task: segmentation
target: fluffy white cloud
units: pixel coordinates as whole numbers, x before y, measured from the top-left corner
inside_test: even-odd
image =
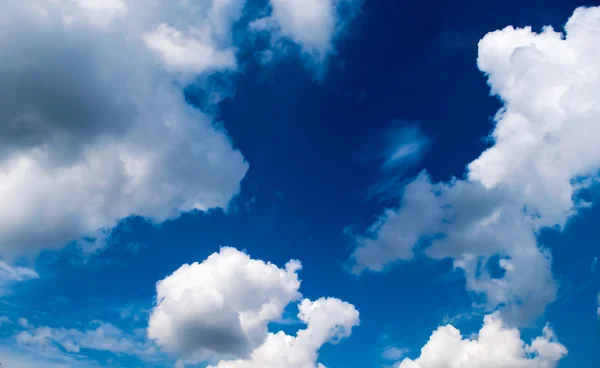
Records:
[[[421,356],[414,360],[406,358],[398,364],[397,368],[474,368],[478,367],[501,368],[549,368],[556,367],[560,359],[567,355],[567,349],[557,341],[551,329],[547,325],[543,331],[543,335],[535,338],[528,346],[522,341],[518,330],[514,328],[509,328],[504,325],[497,313],[485,316],[483,326],[476,337],[472,339],[462,337],[460,331],[451,325],[440,327],[432,334],[427,343],[421,350]]]
[[[307,325],[306,329],[298,331],[296,336],[289,336],[282,332],[270,333],[263,344],[253,351],[251,357],[246,360],[220,361],[214,368],[326,368],[323,364],[317,362],[319,349],[327,342],[336,342],[349,336],[353,327],[359,325],[359,313],[352,305],[335,298],[322,298],[313,302],[305,298],[299,305],[298,319]]]
[[[483,326],[479,332],[477,337],[472,339],[462,337],[460,331],[451,325],[440,327],[434,332],[427,343],[421,350],[421,356],[414,360],[404,359],[396,368],[477,368],[481,367],[492,368],[553,368],[567,353],[567,349],[561,344],[557,342],[555,336],[548,326],[544,328],[542,336],[537,337],[528,345],[523,342],[517,329],[506,327],[496,313],[485,317]]]
[[[216,357],[235,357],[246,356],[256,347],[261,344],[267,335],[267,324],[281,316],[285,307],[291,302],[298,299],[300,283],[297,273],[301,266],[298,261],[289,261],[283,270],[273,264],[251,259],[248,255],[233,248],[222,248],[219,253],[215,253],[202,262],[183,266],[157,284],[156,306],[151,313],[149,321],[148,335],[167,351],[176,353],[189,361],[201,361]]]
[[[42,248],[60,248],[70,241],[97,234],[98,229],[111,228],[119,220],[131,215],[140,215],[158,222],[178,216],[181,212],[224,207],[237,192],[248,167],[240,152],[234,149],[226,133],[207,116],[187,105],[176,82],[182,74],[201,73],[235,66],[229,36],[231,25],[241,14],[243,1],[209,1],[196,5],[182,1],[105,0],[101,1],[82,0],[30,1],[9,0],[4,3],[0,22],[0,54],[3,64],[0,70],[0,147],[0,200],[3,204],[0,217],[0,254],[8,256],[37,251]],[[208,21],[211,33],[203,32],[201,25]]]
[[[598,120],[600,116],[600,73],[597,67],[600,57],[600,46],[597,41],[600,25],[600,8],[578,8],[565,25],[565,36],[549,27],[539,34],[529,28],[517,29],[510,27],[486,35],[479,43],[478,67],[488,76],[491,92],[502,99],[504,106],[496,116],[496,125],[492,134],[495,144],[469,165],[469,179],[480,182],[488,188],[506,185],[518,191],[529,211],[539,215],[542,225],[563,225],[576,207],[573,198],[580,184],[572,182],[577,179],[597,176],[600,165],[600,148],[596,141],[600,134]]]
[[[283,269],[271,263],[251,259],[248,255],[233,248],[222,248],[219,253],[214,253],[201,263],[185,265],[157,284],[156,306],[152,310],[149,321],[148,337],[155,340],[161,348],[181,358],[181,362],[190,364],[205,361],[221,361],[217,367],[267,367],[270,363],[274,367],[311,367],[315,365],[319,348],[326,342],[349,336],[352,327],[358,324],[358,313],[352,305],[333,298],[320,299],[314,302],[305,299],[299,305],[299,320],[308,325],[306,329],[299,331],[295,338],[282,333],[268,333],[267,325],[271,322],[280,320],[287,305],[301,297],[297,272],[302,267],[298,261],[289,261]]]
[[[328,54],[334,51],[333,43],[335,38],[353,16],[355,7],[361,4],[363,0],[270,0],[272,12],[270,16],[253,22],[253,28],[260,30],[267,30],[271,32],[275,43],[282,38],[290,40],[299,45],[304,53],[309,55],[319,62],[325,59]]]
[[[596,42],[600,26],[600,8],[579,8],[565,26],[566,36],[549,28],[538,34],[529,28],[515,29],[511,27],[488,34],[480,41],[478,64],[481,70],[486,73],[492,92],[503,100],[505,106],[498,112],[493,133],[494,145],[469,165],[468,178],[447,183],[432,183],[424,173],[406,187],[399,206],[386,212],[368,231],[367,235],[356,238],[359,245],[353,255],[356,273],[364,269],[381,270],[394,260],[411,260],[416,249],[425,248],[425,254],[435,259],[452,258],[455,266],[464,270],[469,291],[484,295],[487,309],[503,306],[503,317],[519,322],[539,315],[556,296],[556,286],[551,274],[551,259],[549,254],[538,246],[536,236],[539,229],[545,226],[562,226],[573,213],[586,204],[577,200],[577,191],[591,184],[600,171],[600,154],[596,141],[600,134],[597,122],[600,118],[600,74],[595,66],[600,60],[600,48]]]

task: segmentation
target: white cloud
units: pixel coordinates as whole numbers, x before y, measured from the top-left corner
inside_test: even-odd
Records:
[[[483,326],[479,332],[477,337],[472,339],[462,337],[460,331],[451,325],[440,327],[432,334],[428,342],[421,350],[421,354],[417,359],[413,360],[407,358],[397,365],[397,368],[477,368],[481,367],[492,368],[553,368],[567,353],[567,349],[561,344],[557,342],[555,336],[548,326],[544,328],[542,336],[537,337],[528,345],[523,342],[517,329],[506,327],[496,313],[485,317]]]
[[[33,326],[29,324],[29,321],[25,318],[22,317],[17,320],[17,321],[20,326],[24,328],[33,328]]]
[[[87,12],[87,13],[96,24],[106,26],[116,17],[123,16],[127,13],[127,6],[124,0],[72,0],[79,8]],[[64,4],[67,1],[63,1]]]
[[[433,184],[426,174],[422,174],[405,188],[400,207],[396,210],[390,210],[371,228],[367,236],[356,238],[361,246],[356,249],[353,255],[355,261],[354,272],[360,272],[364,269],[381,270],[393,260],[411,260],[419,244],[429,241],[430,245],[424,251],[426,255],[434,259],[454,259],[454,267],[464,270],[468,290],[486,296],[485,306],[489,311],[503,305],[503,314],[513,322],[525,321],[540,314],[548,303],[555,299],[557,290],[551,272],[551,258],[546,252],[538,248],[531,222],[522,214],[522,208],[511,192],[504,190],[488,189],[477,183],[457,180],[453,182]],[[495,254],[502,257],[495,266],[505,273],[500,278],[485,265],[494,261]]]
[[[107,351],[119,354],[143,355],[148,351],[153,349],[143,345],[143,343],[135,341],[126,336],[119,328],[107,323],[102,323],[96,329],[82,331],[62,328],[56,329],[48,327],[38,327],[31,331],[24,331],[17,335],[17,341],[22,344],[27,345],[47,344],[51,341],[60,344],[68,353],[78,353],[82,349],[90,349],[102,351]]]
[[[103,322],[94,322],[95,328],[83,330],[61,328],[54,328],[46,326],[36,327],[32,325],[25,319],[19,319],[20,324],[25,329],[15,336],[15,349],[27,350],[42,361],[49,363],[53,361],[76,362],[83,364],[87,360],[86,356],[81,354],[83,349],[107,352],[118,355],[125,355],[136,356],[148,362],[158,359],[160,356],[155,346],[150,342],[143,338],[128,334],[111,324]]]
[[[181,358],[182,364],[219,361],[217,367],[262,367],[271,365],[279,367],[314,367],[320,346],[329,341],[349,336],[351,327],[358,324],[358,313],[352,305],[333,298],[323,298],[314,302],[304,299],[299,305],[299,320],[307,325],[307,329],[299,331],[295,338],[281,333],[268,333],[268,323],[280,320],[286,307],[301,297],[297,272],[302,267],[298,261],[289,261],[283,269],[271,263],[251,259],[248,255],[233,248],[222,248],[219,253],[214,253],[201,263],[185,265],[157,284],[156,306],[151,312],[147,336],[154,340],[164,350]]]
[[[322,298],[313,302],[305,298],[299,305],[299,311],[298,318],[307,325],[306,329],[298,331],[296,336],[289,336],[282,332],[269,334],[263,344],[253,351],[250,357],[246,360],[221,361],[214,368],[261,368],[266,367],[289,368],[324,368],[325,366],[317,362],[319,349],[327,342],[334,343],[351,335],[351,329],[359,324],[359,313],[352,305],[335,298]]]
[[[152,31],[143,36],[146,45],[158,55],[167,69],[184,73],[200,73],[215,70],[234,69],[236,65],[235,49],[231,44],[231,26],[241,18],[246,0],[213,0],[202,4],[196,4],[186,3],[185,7],[195,15],[194,19],[182,24],[178,14],[176,20],[183,31],[165,23],[159,25]]]
[[[0,260],[0,295],[7,291],[5,289],[11,284],[17,282],[21,282],[33,279],[39,278],[39,275],[33,269],[25,268],[27,267],[12,266],[3,261]]]
[[[600,83],[600,73],[596,67],[600,58],[600,47],[597,42],[600,23],[600,8],[578,8],[567,22],[564,35],[548,27],[541,33],[532,32],[531,28],[517,29],[510,27],[486,35],[479,43],[478,67],[487,75],[492,93],[502,98],[505,107],[496,115],[496,125],[492,134],[495,144],[469,165],[469,179],[480,182],[488,188],[506,185],[518,191],[532,212],[539,213],[541,225],[563,225],[576,207],[572,200],[578,188],[573,180],[585,177],[596,177],[600,166],[600,148],[596,142],[600,129],[597,123],[600,116],[598,87]]]
[[[144,36],[145,43],[153,50],[159,54],[166,67],[172,70],[197,73],[213,68],[218,69],[223,69],[234,68],[236,64],[235,56],[232,50],[225,50],[223,51],[214,49],[211,44],[195,38],[186,36],[179,31],[165,24],[161,24],[156,30]]]
[[[529,28],[521,29],[508,28],[488,34],[479,42],[478,66],[486,73],[492,92],[502,99],[504,106],[496,116],[496,125],[492,135],[495,144],[469,165],[468,179],[433,184],[425,173],[406,187],[400,205],[386,212],[368,231],[365,236],[356,237],[359,245],[353,255],[355,273],[365,269],[380,270],[395,260],[411,260],[416,250],[425,247],[424,254],[435,259],[452,258],[456,267],[464,270],[469,290],[485,296],[485,308],[491,310],[502,306],[503,317],[513,322],[522,322],[540,314],[556,296],[556,286],[551,273],[551,256],[537,245],[536,234],[544,226],[563,226],[571,215],[586,204],[577,200],[576,191],[591,184],[600,171],[600,154],[596,141],[599,134],[597,122],[600,118],[600,74],[595,67],[600,60],[600,47],[596,41],[600,26],[600,8],[579,8],[565,26],[566,36],[549,28],[538,34]]]
[[[0,347],[1,364],[8,367],[15,368],[29,368],[33,367],[40,368],[99,368],[98,364],[87,362],[83,362],[64,356],[55,355],[49,356],[42,353],[25,349],[21,349],[14,347]]]
[[[336,37],[352,17],[354,13],[354,8],[361,4],[362,0],[270,0],[272,12],[270,16],[255,21],[252,25],[254,29],[271,31],[275,43],[283,38],[290,40],[299,45],[304,53],[308,54],[317,62],[323,61],[334,49],[333,43]]]
[[[39,278],[39,275],[33,270],[28,268],[16,266],[11,266],[4,262],[0,261],[0,281],[18,281],[16,282],[25,281],[31,279]]]
[[[233,248],[222,248],[219,253],[215,253],[202,262],[183,266],[157,284],[156,306],[151,313],[149,321],[148,335],[167,351],[175,353],[190,361],[203,361],[215,357],[235,357],[246,356],[267,337],[267,324],[279,318],[288,304],[301,296],[298,291],[300,284],[297,273],[301,266],[298,261],[289,261],[283,270],[270,263],[251,259],[248,255]]]
[[[176,82],[183,73],[202,73],[233,66],[231,59],[222,57],[231,47],[229,38],[230,26],[241,15],[242,1],[209,1],[197,6],[175,1],[148,2],[139,0],[94,2],[81,0],[27,1],[7,0],[0,16],[0,49],[3,66],[0,70],[0,97],[4,101],[0,114],[0,201],[4,204],[0,215],[0,253],[7,257],[36,252],[43,248],[59,248],[70,242],[114,226],[118,220],[133,215],[140,215],[157,222],[176,217],[182,212],[224,207],[237,192],[248,167],[240,152],[234,149],[226,133],[201,112],[187,105]],[[211,35],[201,41],[211,52],[198,57],[198,41],[185,34],[176,46],[179,54],[170,52],[166,60],[161,47],[149,48],[145,42],[162,29],[171,30],[170,36],[196,29],[206,19],[210,19]],[[90,21],[90,17],[99,17],[99,22]],[[161,59],[168,71],[159,64]]]

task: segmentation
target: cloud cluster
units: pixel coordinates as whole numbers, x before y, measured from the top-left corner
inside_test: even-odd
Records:
[[[300,283],[297,272],[302,266],[298,261],[290,261],[282,269],[273,264],[252,259],[248,255],[233,248],[222,248],[219,253],[214,253],[201,263],[183,266],[157,284],[156,305],[151,312],[148,329],[148,337],[156,342],[162,349],[179,357],[183,363],[196,363],[204,361],[220,361],[216,367],[256,367],[273,366],[294,368],[315,366],[319,348],[326,342],[349,336],[352,327],[358,325],[358,313],[352,305],[333,298],[323,298],[313,302],[307,299],[300,301],[298,319],[307,325],[306,329],[298,332],[296,338],[282,333],[268,333],[267,324],[281,319],[285,308],[292,302],[301,299],[299,291]]]
[[[18,344],[41,347],[52,346],[53,343],[62,346],[67,353],[79,353],[81,349],[88,349],[112,352],[118,354],[126,354],[142,356],[156,354],[154,348],[140,341],[136,341],[133,337],[129,337],[122,331],[111,324],[105,323],[101,323],[96,329],[82,331],[73,329],[42,327],[38,327],[28,331],[23,331],[16,336]]]
[[[189,106],[184,99],[182,89],[186,84],[215,72],[235,71],[237,67],[236,48],[232,41],[232,28],[243,16],[246,0],[209,0],[200,2],[155,0],[81,0],[29,1],[7,0],[0,18],[0,56],[0,97],[3,102],[0,112],[0,201],[5,204],[0,214],[0,256],[9,257],[62,247],[71,241],[89,237],[99,237],[123,218],[136,214],[158,223],[176,217],[183,212],[224,207],[237,192],[248,167],[241,153],[235,149],[225,131],[207,115]],[[285,36],[313,53],[324,54],[331,50],[334,37],[343,22],[337,11],[344,1],[312,0],[309,5],[296,1],[273,1],[269,31]]]
[[[35,327],[25,319],[21,317],[18,322],[24,330],[20,332],[14,337],[13,354],[16,361],[23,360],[23,354],[15,354],[16,351],[27,352],[32,360],[39,360],[41,365],[46,364],[52,366],[53,362],[59,366],[96,366],[96,363],[88,362],[81,350],[92,350],[121,355],[136,356],[149,363],[161,358],[155,346],[146,340],[143,335],[135,335],[126,333],[112,324],[98,321],[93,322],[94,328],[84,330],[60,328],[54,328],[46,326]]]
[[[358,246],[353,255],[355,273],[367,269],[378,271],[395,260],[410,260],[418,250],[435,259],[449,258],[465,273],[468,290],[484,296],[486,309],[502,308],[502,314],[513,322],[523,322],[540,314],[556,296],[556,286],[551,273],[551,256],[537,244],[536,234],[544,226],[564,226],[569,217],[587,204],[577,198],[577,192],[591,184],[597,177],[600,166],[598,146],[594,139],[600,117],[600,75],[596,67],[600,59],[600,47],[596,41],[600,24],[600,8],[578,8],[567,22],[564,35],[547,27],[540,33],[533,32],[531,28],[515,29],[511,27],[487,34],[479,43],[478,67],[487,75],[491,91],[502,99],[504,106],[495,117],[496,124],[491,136],[495,144],[469,165],[467,179],[433,184],[425,172],[406,187],[398,207],[385,212],[364,236],[357,237]]]
[[[118,220],[131,215],[139,215],[158,222],[175,217],[185,211],[224,207],[237,192],[248,167],[240,152],[234,149],[226,133],[212,122],[210,117],[187,105],[176,81],[185,72],[203,73],[232,66],[221,59],[222,48],[227,45],[227,32],[205,35],[193,26],[208,17],[214,25],[210,29],[228,30],[237,17],[231,15],[228,6],[232,1],[210,1],[200,8],[183,2],[105,1],[100,2],[59,0],[54,2],[7,0],[0,19],[0,53],[3,63],[0,73],[0,96],[4,102],[0,112],[0,200],[5,204],[0,212],[0,253],[8,256],[63,246],[68,242],[114,226]],[[184,59],[198,52],[197,41],[181,40],[178,27],[200,38],[214,52],[204,53],[202,61]],[[178,52],[168,48],[180,41]]]
[[[519,330],[505,327],[497,313],[485,317],[483,326],[475,338],[463,338],[459,330],[451,325],[440,327],[432,334],[428,342],[421,350],[421,355],[415,360],[406,358],[395,367],[400,368],[476,368],[480,367],[493,368],[552,368],[557,366],[559,360],[566,356],[567,350],[562,344],[558,343],[551,329],[547,325],[543,331],[543,335],[536,338],[528,345],[521,341]]]

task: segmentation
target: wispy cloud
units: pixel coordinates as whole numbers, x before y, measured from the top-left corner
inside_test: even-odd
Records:
[[[394,195],[394,188],[401,187],[400,183],[407,170],[418,165],[431,146],[431,139],[422,131],[417,123],[395,122],[388,126],[385,130],[367,141],[359,157],[362,162],[377,162],[383,177],[374,185],[369,188],[367,196],[370,199],[384,195],[386,196]]]
[[[17,266],[12,266],[3,261],[0,261],[0,295],[6,293],[6,288],[12,284],[18,282],[23,282],[28,280],[40,278],[38,274],[35,270],[29,268]]]
[[[400,348],[393,346],[387,346],[382,353],[382,357],[386,360],[391,361],[397,361],[399,360],[406,355],[409,351],[409,349],[405,348]]]

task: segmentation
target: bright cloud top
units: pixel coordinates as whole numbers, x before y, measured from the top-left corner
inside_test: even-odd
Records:
[[[547,325],[544,329],[542,336],[537,337],[528,345],[521,341],[519,330],[505,327],[497,314],[485,316],[483,326],[476,337],[471,339],[462,337],[460,331],[451,325],[440,327],[432,334],[428,342],[421,350],[421,354],[416,360],[405,359],[395,367],[400,368],[477,368],[481,367],[492,368],[552,368],[557,366],[559,360],[566,356],[567,350],[563,345],[557,342],[553,332]]]
[[[537,246],[536,233],[543,226],[564,225],[568,218],[585,204],[576,199],[577,191],[589,185],[597,176],[600,166],[598,146],[594,139],[600,117],[600,74],[596,68],[600,59],[600,47],[597,41],[600,24],[600,8],[579,8],[565,26],[566,36],[549,28],[538,34],[529,28],[517,29],[510,27],[486,35],[479,43],[478,65],[487,76],[492,92],[503,100],[505,106],[498,112],[493,133],[494,145],[469,165],[468,180],[454,180],[449,183],[432,183],[425,173],[406,187],[399,207],[387,211],[368,231],[367,235],[356,238],[359,245],[354,253],[355,273],[365,269],[380,270],[393,261],[412,259],[415,251],[431,244],[424,253],[435,259],[452,258],[456,268],[464,270],[469,290],[484,296],[487,309],[503,306],[503,313],[515,322],[527,320],[542,313],[545,306],[556,298],[556,286],[551,274],[551,256]]]
[[[219,253],[214,253],[203,262],[185,265],[157,284],[156,305],[149,318],[148,337],[155,340],[161,348],[180,357],[186,363],[232,359],[249,357],[249,361],[239,360],[219,362],[219,367],[244,367],[265,366],[266,362],[283,367],[307,367],[316,364],[317,352],[321,345],[332,339],[348,336],[352,327],[358,325],[358,313],[353,306],[333,298],[323,299],[313,302],[306,299],[299,304],[299,319],[308,325],[307,329],[299,332],[296,338],[281,333],[269,334],[267,328],[268,323],[281,319],[286,306],[301,297],[299,291],[300,283],[297,272],[302,266],[298,261],[289,261],[282,270],[273,264],[251,259],[248,255],[233,248],[222,248]],[[290,359],[285,363],[277,364],[272,359]]]
[[[491,188],[506,185],[518,192],[530,212],[539,215],[541,226],[562,225],[578,206],[573,201],[577,190],[586,183],[572,183],[577,179],[597,177],[600,166],[600,148],[594,138],[600,131],[600,95],[597,91],[600,84],[600,73],[597,67],[600,57],[600,46],[597,41],[600,30],[600,8],[578,8],[567,22],[564,35],[548,27],[541,33],[532,32],[531,28],[517,29],[510,27],[488,34],[480,41],[479,48],[478,66],[487,76],[492,93],[501,97],[505,105],[496,116],[496,126],[492,134],[495,144],[469,165],[469,178]]]

